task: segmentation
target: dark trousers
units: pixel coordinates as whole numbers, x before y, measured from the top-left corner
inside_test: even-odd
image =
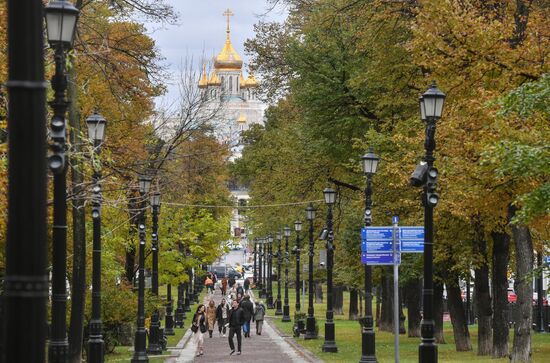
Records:
[[[219,332],[225,334],[226,332],[226,328],[225,324],[227,323],[227,318],[223,319],[223,318],[219,320],[218,321],[218,326]]]
[[[241,331],[241,327],[240,326],[236,328],[230,326],[228,339],[230,348],[234,352],[235,348],[233,340],[234,335],[236,334],[237,338],[237,345],[238,349],[237,349],[240,353],[241,349],[242,337]]]

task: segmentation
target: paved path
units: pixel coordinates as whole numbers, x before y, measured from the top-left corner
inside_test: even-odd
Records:
[[[264,321],[263,331],[261,336],[255,335],[255,326],[251,321],[251,338],[243,338],[242,347],[242,355],[229,355],[230,351],[227,337],[219,336],[216,325],[212,339],[208,337],[208,332],[204,337],[204,355],[200,357],[195,357],[196,351],[196,347],[191,336],[187,333],[178,346],[181,348],[179,358],[172,358],[165,362],[176,363],[192,362],[203,363],[233,362],[248,363],[279,363],[283,362],[304,363],[319,362],[315,359],[296,348],[296,344],[292,344],[286,339],[292,339],[282,337],[273,329],[267,321]],[[221,301],[221,295],[219,291],[216,291],[214,298],[216,305]],[[274,310],[268,310],[268,314],[273,314]],[[236,336],[234,339],[236,346]]]

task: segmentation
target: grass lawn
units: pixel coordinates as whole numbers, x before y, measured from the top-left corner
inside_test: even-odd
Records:
[[[335,315],[336,343],[338,347],[338,353],[323,353],[321,350],[323,342],[323,337],[316,340],[304,340],[302,336],[295,341],[326,362],[357,362],[361,356],[361,330],[358,321],[348,321],[349,294],[344,293],[344,315]],[[509,362],[508,358],[500,359],[493,359],[489,357],[479,357],[475,354],[477,347],[477,325],[470,326],[470,333],[474,351],[468,352],[456,352],[454,342],[451,323],[447,321],[444,325],[446,344],[438,345],[439,356],[439,362],[451,363],[468,362],[487,362],[502,363]],[[376,330],[376,355],[379,363],[394,362],[394,355],[393,334]],[[418,346],[421,338],[409,338],[405,335],[400,335],[400,361],[406,363],[418,363]],[[533,362],[550,362],[550,334],[533,334]],[[319,335],[324,336],[324,323],[326,308],[326,302],[322,304],[315,304],[315,314],[319,328]],[[292,323],[283,323],[280,316],[274,317],[274,310],[268,310],[268,314],[272,317],[276,326],[288,336],[292,336]],[[295,291],[289,289],[290,317],[294,317]],[[307,312],[307,295],[301,299],[301,312]],[[510,349],[512,344],[513,331],[510,329]],[[273,291],[276,297],[276,287]],[[284,297],[284,289],[281,296]]]
[[[174,328],[175,334],[174,336],[168,336],[167,348],[175,347],[184,335],[191,323],[192,317],[197,304],[194,304],[191,308],[191,312],[186,313],[186,318],[184,324],[184,328]],[[129,351],[133,346],[118,346],[113,353],[105,355],[105,362],[127,362],[133,357],[133,351]],[[160,363],[165,361],[166,357],[156,357],[153,355],[149,355],[149,362],[154,363]],[[204,291],[199,297],[199,301],[204,300]],[[165,293],[159,285],[159,294]],[[167,351],[163,351],[163,356],[170,353]],[[164,326],[164,319],[161,325]]]

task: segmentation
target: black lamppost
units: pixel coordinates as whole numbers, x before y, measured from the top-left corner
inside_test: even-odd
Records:
[[[273,255],[272,250],[273,237],[270,233],[267,238],[268,244],[268,252],[267,250],[268,255],[268,259],[267,286],[267,306],[270,310],[274,308],[273,300],[272,281],[272,259]]]
[[[377,362],[375,354],[375,336],[373,315],[372,308],[372,266],[365,264],[364,268],[365,306],[365,316],[359,319],[362,329],[362,355],[359,363],[368,363]],[[372,149],[369,149],[369,152],[362,157],[362,161],[363,171],[366,176],[367,180],[365,192],[365,204],[364,221],[365,227],[371,226],[372,222],[372,177],[376,172],[379,160],[378,156],[374,154]]]
[[[101,306],[101,198],[102,200],[100,182],[101,174],[98,162],[93,162],[93,188],[92,207],[93,229],[92,296],[92,313],[89,325],[88,356],[88,360],[92,363],[100,363],[104,362],[104,343],[102,335]],[[93,150],[93,154],[99,155],[101,145],[104,139],[105,133],[106,121],[99,113],[95,112],[86,120],[88,128],[88,135],[94,146]]]
[[[334,244],[332,206],[334,205],[336,198],[336,191],[330,188],[326,188],[323,192],[325,200],[328,207],[327,218],[327,240],[326,244],[327,254],[327,304],[325,328],[325,339],[322,348],[322,352],[337,352],[338,350],[335,340],[335,328],[333,318],[333,283],[332,279]]]
[[[267,298],[267,266],[268,262],[267,243],[267,237],[266,239],[265,237],[261,239],[262,243],[262,247],[263,267],[262,277],[263,279],[262,286],[262,290],[260,296],[263,298]]]
[[[315,218],[316,210],[311,203],[306,209],[306,216],[309,223],[309,260],[308,273],[309,277],[308,292],[308,313],[306,323],[306,328],[305,339],[316,339],[317,335],[315,330],[316,322],[314,315],[314,306],[313,301],[314,297],[313,274],[314,241],[314,222]]]
[[[52,302],[51,313],[52,317],[51,336],[49,342],[49,362],[66,362],[68,358],[68,342],[66,334],[66,304],[67,300],[66,289],[67,240],[66,185],[66,163],[65,159],[66,145],[66,126],[65,117],[68,104],[65,93],[67,86],[67,81],[65,72],[66,62],[66,52],[72,48],[73,41],[79,12],[72,4],[66,1],[52,1],[45,7],[48,40],[55,53],[55,72],[51,82],[54,93],[54,99],[49,103],[53,111],[53,115],[50,125],[50,135],[52,142],[50,146],[52,152],[49,159],[49,166],[54,176],[53,187],[54,198],[53,213],[52,250]]]
[[[278,316],[283,315],[282,307],[281,294],[281,273],[282,275],[281,266],[281,261],[282,257],[281,248],[282,240],[281,233],[277,231],[276,235],[276,239],[278,244],[277,249],[276,258],[277,256],[277,289],[276,308],[275,315]]]
[[[165,325],[164,334],[168,336],[175,335],[174,326],[173,305],[172,296],[171,285],[169,282],[167,285],[167,302],[166,306]]]
[[[8,80],[6,84],[8,92],[8,130],[9,134],[8,153],[8,211],[5,274],[3,278],[3,312],[0,324],[0,362],[46,362],[45,355],[48,287],[47,264],[47,195],[45,105],[46,83],[44,79],[43,8],[42,1],[7,0],[8,46],[4,51],[8,53]]]
[[[288,240],[291,234],[291,230],[287,224],[284,228],[285,246],[285,281],[284,300],[283,313],[282,322],[291,322],[289,306],[288,289],[288,274],[289,252]]]
[[[302,223],[299,219],[294,222],[296,234],[296,244],[294,250],[296,257],[296,287],[295,285],[296,294],[295,313],[300,313],[301,308],[300,299],[301,288],[300,273],[300,254],[301,250],[300,241],[300,232],[302,229]]]
[[[160,210],[160,193],[158,190],[151,194],[150,201],[152,212],[152,286],[151,290],[152,294],[158,296],[158,246],[159,248],[158,239],[158,217]],[[149,344],[146,352],[153,355],[162,354],[162,349],[160,343],[160,316],[159,312],[156,308],[151,317],[151,320],[149,336]]]
[[[253,280],[255,287],[257,284],[257,261],[258,256],[257,249],[257,240],[255,237],[253,241],[254,243],[254,247],[253,251],[254,257],[253,276]]]
[[[145,246],[146,241],[145,226],[146,197],[149,192],[151,181],[151,177],[141,175],[139,178],[139,189],[141,201],[140,205],[139,236],[139,268],[138,291],[137,329],[135,334],[134,353],[131,363],[145,362],[149,361],[146,350],[146,332],[144,324],[145,323],[144,308],[145,303],[144,298],[145,282],[144,278]]]
[[[263,272],[262,259],[262,242],[263,242],[261,238],[259,238],[257,242],[258,242],[258,256],[259,260],[258,262],[259,266],[258,277],[258,284],[259,294],[260,298],[262,298],[263,290],[263,283],[262,276]]]
[[[422,202],[424,209],[424,257],[423,318],[421,322],[421,343],[419,347],[419,362],[426,363],[435,363],[438,359],[438,352],[434,336],[435,327],[433,305],[433,209],[437,204],[439,198],[436,193],[437,171],[433,166],[434,162],[435,138],[436,124],[441,116],[445,98],[445,94],[439,90],[434,82],[430,88],[423,94],[419,101],[422,120],[426,122],[424,147],[426,152],[423,161],[415,170],[411,178],[411,184],[418,187],[423,186]]]

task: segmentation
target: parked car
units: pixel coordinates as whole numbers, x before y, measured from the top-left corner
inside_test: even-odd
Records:
[[[211,267],[211,271],[215,274],[218,279],[222,278],[227,275],[228,278],[232,277],[236,279],[240,279],[241,278],[241,274],[236,271],[233,267],[227,266],[217,265],[219,266],[213,266]]]

